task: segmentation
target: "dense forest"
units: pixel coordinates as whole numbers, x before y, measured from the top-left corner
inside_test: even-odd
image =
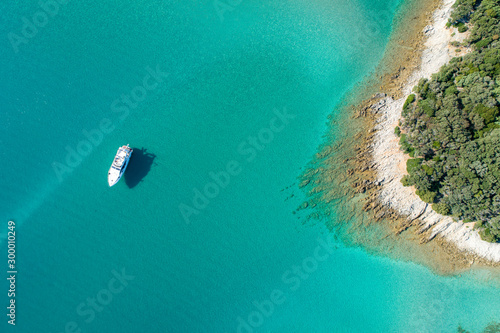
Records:
[[[402,119],[394,131],[400,138],[401,149],[411,157],[407,163],[408,175],[401,180],[404,186],[416,186],[418,197],[430,204],[437,213],[453,216],[466,222],[476,222],[475,226],[484,240],[491,242],[500,242],[500,119],[499,115],[500,95],[500,0],[458,0],[454,5],[454,9],[448,25],[457,27],[460,33],[470,34],[462,46],[471,47],[471,52],[462,57],[455,57],[429,80],[423,78],[414,89],[414,93],[407,98],[402,111]]]

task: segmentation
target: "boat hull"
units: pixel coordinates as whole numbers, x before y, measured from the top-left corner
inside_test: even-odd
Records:
[[[118,149],[117,153],[113,162],[108,172],[108,184],[110,187],[114,185],[119,182],[125,171],[128,165],[130,158],[132,154],[133,150],[128,146],[123,146]]]

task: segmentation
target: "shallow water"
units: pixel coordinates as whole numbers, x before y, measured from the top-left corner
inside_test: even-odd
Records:
[[[17,222],[17,318],[15,330],[2,319],[2,330],[25,332],[65,332],[76,326],[84,332],[381,332],[451,332],[460,324],[476,331],[500,316],[500,291],[483,271],[452,278],[437,277],[424,267],[373,256],[357,248],[343,248],[322,225],[303,224],[304,214],[292,212],[303,200],[296,180],[322,140],[326,119],[347,92],[379,63],[390,34],[392,17],[400,6],[399,1],[272,1],[255,4],[243,1],[228,7],[215,7],[219,2],[194,3],[152,0],[138,3],[88,1],[63,5],[23,42],[14,47],[9,40],[9,32],[22,36],[23,16],[31,20],[41,10],[38,3],[0,5],[2,25],[0,81],[1,164],[0,220]],[[105,174],[119,145],[130,143],[136,152],[124,181],[108,189]],[[119,289],[116,275],[126,275]],[[137,100],[124,100],[133,93]]]

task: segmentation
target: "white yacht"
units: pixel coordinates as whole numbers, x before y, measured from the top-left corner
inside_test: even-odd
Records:
[[[116,154],[113,162],[108,172],[108,183],[110,187],[116,184],[120,180],[126,169],[130,158],[133,151],[127,143],[127,146],[123,146],[119,148]]]

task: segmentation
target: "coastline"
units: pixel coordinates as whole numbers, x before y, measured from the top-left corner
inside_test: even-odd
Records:
[[[423,264],[439,274],[456,274],[473,267],[479,268],[484,267],[492,268],[500,266],[500,245],[482,241],[472,227],[436,213],[416,195],[414,189],[403,187],[400,180],[406,172],[406,157],[399,147],[399,139],[393,132],[398,122],[404,101],[420,78],[429,77],[454,56],[466,54],[467,50],[462,48],[457,54],[456,47],[451,48],[450,41],[463,39],[465,35],[451,34],[457,30],[444,28],[455,0],[427,0],[412,2],[397,23],[383,60],[376,70],[358,89],[347,96],[343,115],[331,119],[332,133],[327,134],[326,140],[301,178],[300,186],[308,195],[308,200],[299,209],[313,208],[310,219],[323,219],[329,229],[343,235],[347,244],[362,247],[374,254]],[[338,127],[343,129],[339,136]]]
[[[392,209],[412,222],[417,224],[420,229],[427,232],[429,240],[439,237],[457,246],[458,249],[470,252],[491,262],[500,262],[500,244],[484,242],[470,224],[454,221],[452,217],[441,215],[432,210],[429,204],[425,203],[416,195],[414,187],[404,187],[399,180],[406,174],[406,161],[410,158],[400,150],[399,139],[394,133],[394,128],[398,123],[405,99],[410,94],[412,89],[418,82],[420,78],[429,78],[452,58],[450,43],[452,39],[452,29],[446,29],[446,24],[450,15],[454,0],[445,0],[441,8],[434,12],[432,25],[426,27],[425,31],[427,38],[421,60],[420,68],[413,73],[407,81],[403,89],[404,95],[398,99],[387,97],[381,99],[370,108],[377,111],[378,118],[374,127],[376,131],[372,145],[373,152],[372,156],[375,164],[376,180],[380,185],[380,189],[378,198],[383,205]]]

